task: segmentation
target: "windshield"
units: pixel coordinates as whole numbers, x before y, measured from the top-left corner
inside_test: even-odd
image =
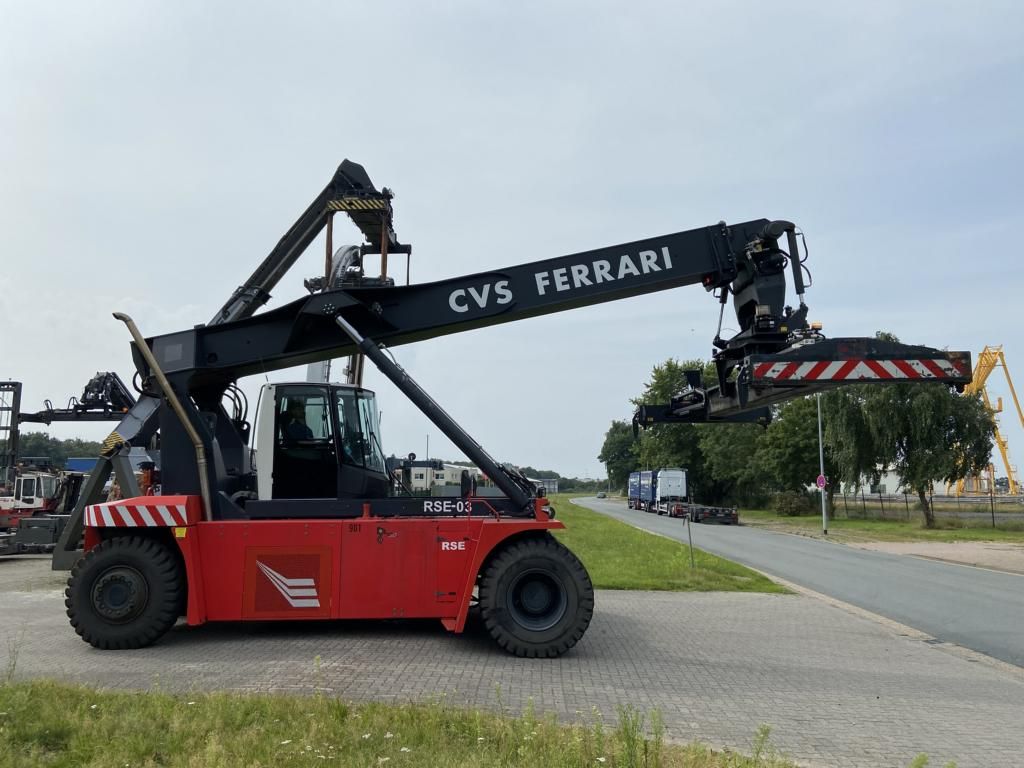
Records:
[[[343,463],[362,467],[382,473],[386,470],[379,434],[379,421],[376,406],[375,395],[371,392],[352,389],[337,389],[336,395],[337,419],[342,450],[341,455]]]
[[[57,480],[57,478],[53,476],[42,476],[38,478],[39,488],[39,495],[45,498],[51,498],[55,496]]]

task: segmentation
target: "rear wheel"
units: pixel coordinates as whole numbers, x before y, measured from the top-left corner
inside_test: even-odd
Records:
[[[185,600],[186,586],[180,558],[160,541],[136,536],[126,536],[109,539],[88,552],[75,566],[68,581],[65,603],[70,622],[80,636],[94,647],[106,650],[139,648],[149,645],[160,638],[175,624]]]
[[[479,601],[481,616],[488,631],[500,647],[519,657],[557,657],[575,645],[587,629],[593,613],[594,599],[593,587],[586,569],[571,551],[549,536],[514,541],[498,551],[485,567],[479,589]]]

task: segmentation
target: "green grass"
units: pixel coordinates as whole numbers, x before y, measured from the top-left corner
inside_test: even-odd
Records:
[[[558,494],[551,497],[557,518],[565,522],[567,530],[556,532],[557,537],[578,556],[587,568],[595,587],[601,589],[665,590],[674,591],[732,591],[786,593],[786,589],[748,568],[694,548],[695,568],[691,568],[688,546],[667,538],[644,532],[626,524],[571,503],[570,498],[579,498],[580,494]],[[679,524],[682,531],[685,522],[680,519]]]
[[[837,518],[829,520],[829,536],[848,537],[852,541],[934,541],[941,542],[964,541],[990,541],[1015,543],[1024,543],[1024,524],[1012,521],[999,523],[1000,527],[992,528],[990,521],[979,519],[966,520],[939,516],[936,529],[922,528],[920,512],[911,511],[911,520],[877,519],[857,519]],[[758,525],[810,535],[821,534],[821,515],[792,517],[778,515],[774,512],[766,510],[744,510],[740,512],[741,520],[747,524]]]
[[[158,693],[104,692],[43,681],[0,685],[0,766],[7,768],[46,766],[65,768],[133,767],[198,768],[343,765],[397,768],[401,766],[477,767],[494,766],[605,766],[663,768],[794,768],[792,763],[779,757],[770,745],[765,727],[753,737],[750,756],[718,752],[697,744],[683,746],[666,744],[659,715],[645,716],[633,709],[620,709],[617,728],[603,725],[597,712],[573,725],[561,725],[551,716],[537,716],[530,708],[516,717],[480,710],[452,708],[442,698],[430,704],[352,704],[325,696],[202,694],[175,696]]]

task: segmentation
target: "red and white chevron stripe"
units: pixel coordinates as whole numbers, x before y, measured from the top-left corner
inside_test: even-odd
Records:
[[[192,525],[201,518],[201,505],[198,501],[199,497],[186,495],[137,497],[87,506],[84,515],[86,527],[174,527]]]
[[[881,360],[858,359],[780,362],[766,362],[756,363],[753,368],[753,380],[772,382],[872,380],[939,380],[969,376],[969,372],[956,362],[945,358],[922,358]]]

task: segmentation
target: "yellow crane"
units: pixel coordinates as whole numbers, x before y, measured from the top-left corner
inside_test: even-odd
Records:
[[[964,394],[981,394],[984,404],[994,416],[1002,412],[1003,408],[1002,397],[997,397],[994,407],[986,388],[986,381],[997,366],[1002,368],[1020,423],[1024,428],[1024,414],[1017,396],[1001,345],[997,346],[986,346],[978,356],[971,383],[965,387]],[[1008,490],[1011,495],[1018,495],[1021,489],[1013,467],[1010,462],[1006,437],[1001,434],[996,420],[994,439],[1002,458],[1009,486]],[[963,493],[967,484],[962,479],[957,482],[956,492],[958,496]],[[990,483],[994,474],[990,468]],[[981,490],[979,486],[969,490]],[[974,477],[975,484],[981,486]]]

